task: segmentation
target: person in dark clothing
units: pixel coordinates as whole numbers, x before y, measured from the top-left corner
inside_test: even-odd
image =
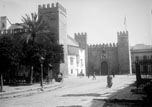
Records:
[[[113,76],[114,78],[115,76],[114,70],[113,69],[112,72],[111,72]]]
[[[88,72],[88,79],[90,75]]]
[[[96,80],[96,76],[94,71],[93,74],[93,80]]]
[[[60,72],[58,75],[58,82],[63,82],[63,74]]]

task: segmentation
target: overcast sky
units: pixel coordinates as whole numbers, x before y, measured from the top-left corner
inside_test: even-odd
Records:
[[[7,16],[12,23],[16,23],[21,22],[21,17],[25,15],[25,13],[37,12],[38,6],[40,4],[49,4],[58,2],[67,9],[67,22],[68,34],[72,36],[76,33],[81,32],[86,32],[88,36],[88,44],[117,43],[117,32],[125,30],[124,23],[125,15],[126,17],[127,30],[129,31],[129,41],[131,46],[137,44],[141,43],[145,44],[152,45],[152,11],[151,13],[152,7],[152,0],[0,0],[0,16]]]

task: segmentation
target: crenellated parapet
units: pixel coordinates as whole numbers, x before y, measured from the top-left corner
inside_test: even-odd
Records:
[[[82,32],[80,33],[75,33],[74,36],[75,39],[87,39],[87,33],[86,32]]]
[[[18,29],[16,30],[3,30],[1,31],[0,29],[0,35],[4,35],[11,34],[24,33],[29,31],[26,29]]]
[[[106,43],[107,44],[102,43],[104,44],[92,44],[87,47],[92,48],[104,48],[102,47],[109,48],[116,48],[117,46],[117,44],[115,43],[108,43],[110,44]]]
[[[84,49],[88,48],[87,47],[87,33],[86,32],[82,33],[84,32],[80,33],[75,33],[74,35],[74,39],[78,42],[80,47]]]
[[[128,31],[119,31],[121,32],[117,32],[118,39],[119,38],[124,37],[128,37]]]
[[[58,3],[54,4],[56,3],[52,3],[51,5],[49,4],[38,5],[38,9],[41,10],[58,10],[59,9],[65,13],[66,13],[66,9],[60,4]]]

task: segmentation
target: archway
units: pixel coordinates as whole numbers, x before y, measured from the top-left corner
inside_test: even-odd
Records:
[[[108,73],[108,63],[105,61],[101,63],[101,75],[107,75]]]

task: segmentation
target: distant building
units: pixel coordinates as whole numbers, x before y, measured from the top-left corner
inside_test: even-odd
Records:
[[[128,31],[124,31],[122,32],[118,32],[117,34],[118,42],[116,45],[115,43],[111,44],[104,44],[90,45],[88,48],[88,65],[89,73],[97,72],[95,73],[98,75],[105,75],[113,73],[118,74],[127,74],[131,73],[130,70],[130,53],[129,46],[128,35]]]
[[[58,43],[63,45],[64,49],[64,63],[61,63],[59,66],[59,68],[57,72],[61,72],[65,75],[68,75],[68,71],[67,58],[67,20],[66,22],[67,18],[67,15],[66,10],[63,6],[58,3],[54,4],[53,2],[50,7],[50,4],[44,5],[46,4],[40,5],[38,7],[38,14],[39,18],[41,17],[44,21],[48,23],[53,34],[54,35],[57,37]]]
[[[152,61],[152,45],[137,44],[137,45],[131,47],[131,54],[132,68],[133,73],[135,73],[135,61],[138,60],[147,60],[151,59]]]
[[[7,21],[7,17],[5,16],[1,16],[0,19],[0,29],[1,31],[6,30],[7,26],[6,27],[7,23],[6,25]]]
[[[76,40],[69,36],[68,37],[68,72],[69,76],[77,76],[81,74],[82,74],[86,75],[85,62],[85,49],[79,47],[79,45]]]

